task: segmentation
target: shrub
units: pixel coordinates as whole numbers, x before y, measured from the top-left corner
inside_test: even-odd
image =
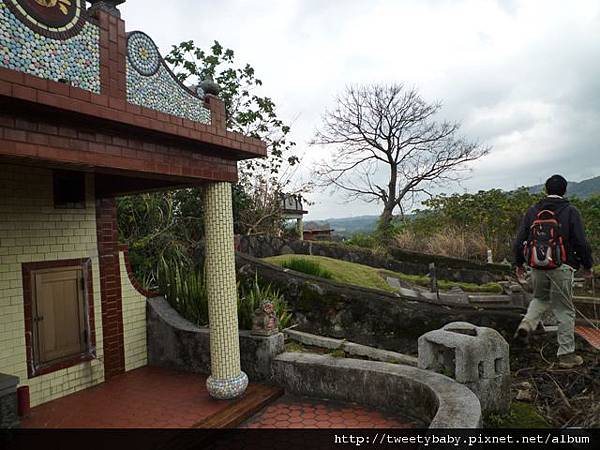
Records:
[[[318,262],[305,259],[295,258],[290,258],[292,259],[283,262],[282,267],[286,268],[303,273],[327,279],[332,279],[333,277],[332,273],[322,267]]]
[[[464,231],[457,227],[449,227],[442,232],[434,232],[428,235],[424,235],[408,229],[403,230],[396,235],[395,239],[395,243],[399,248],[417,252],[458,258],[468,260],[483,262],[487,261],[487,251],[488,247],[483,235],[474,231]]]
[[[161,259],[159,263],[158,272],[158,283],[159,291],[166,299],[169,303],[181,316],[197,325],[204,325],[208,323],[208,302],[206,290],[203,278],[197,270],[183,268],[184,266]]]
[[[361,233],[355,233],[349,240],[345,241],[345,244],[352,245],[364,248],[372,249],[378,246],[378,241],[375,236],[371,234]]]
[[[279,291],[273,288],[271,284],[265,285],[259,282],[258,276],[256,276],[251,282],[241,283],[238,284],[238,320],[240,329],[251,329],[254,311],[260,307],[264,301],[272,301],[275,313],[278,319],[280,330],[290,326],[292,321],[292,315],[288,310],[287,305]]]

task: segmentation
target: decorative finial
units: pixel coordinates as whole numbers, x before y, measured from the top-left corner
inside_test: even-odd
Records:
[[[103,10],[120,18],[120,12],[117,7],[119,5],[125,3],[126,0],[88,0],[92,5],[89,11],[94,12],[92,11],[99,10]]]
[[[201,89],[204,95],[212,95],[217,96],[221,89],[219,85],[215,82],[213,78],[209,75],[203,80],[202,80],[198,86],[198,94]]]

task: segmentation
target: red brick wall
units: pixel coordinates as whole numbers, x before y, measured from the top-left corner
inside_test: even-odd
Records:
[[[170,138],[177,138],[186,140],[200,150],[204,147],[209,147],[219,151],[221,157],[239,160],[267,155],[266,145],[258,139],[245,136],[225,129],[225,113],[223,104],[215,97],[207,96],[207,105],[211,111],[211,124],[207,125],[127,103],[126,98],[110,96],[104,93],[96,94],[74,87],[0,67],[0,110],[13,110],[13,104],[27,102],[27,107],[46,107],[60,111],[74,113],[83,117],[90,123],[102,128],[100,122],[110,122],[131,128],[137,128],[136,132],[150,131],[162,134]],[[111,78],[114,82],[104,83],[104,89],[119,91],[119,64],[114,67],[117,72],[117,78]]]
[[[100,284],[101,288],[102,322],[105,378],[108,379],[125,371],[122,308],[121,283],[119,260],[119,249],[117,227],[117,212],[115,199],[99,199],[96,203],[97,225],[97,233],[99,257]]]
[[[37,114],[12,110],[0,112],[0,153],[8,156],[41,160],[138,173],[144,175],[176,178],[183,177],[180,181],[195,182],[202,180],[219,180],[235,182],[237,178],[237,161],[220,157],[214,151],[201,153],[194,145],[165,139],[147,133],[131,132],[106,126],[100,127],[74,120],[69,116]]]

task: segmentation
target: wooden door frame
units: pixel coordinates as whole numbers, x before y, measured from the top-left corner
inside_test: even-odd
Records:
[[[92,265],[90,257],[89,258],[75,259],[22,263],[24,310],[26,351],[28,378],[34,377],[64,369],[96,358],[96,336],[94,314],[94,307]],[[34,325],[33,321],[34,309],[34,289],[33,285],[34,279],[33,275],[36,271],[49,269],[68,268],[80,267],[84,275],[85,289],[84,296],[86,301],[85,310],[85,316],[86,326],[89,334],[87,350],[81,354],[61,359],[48,364],[37,365],[34,356]]]

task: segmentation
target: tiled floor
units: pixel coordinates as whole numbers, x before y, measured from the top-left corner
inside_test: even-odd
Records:
[[[29,428],[190,428],[205,418],[230,406],[232,402],[215,400],[210,398],[205,386],[206,377],[199,375],[157,368],[144,367],[113,378],[109,382],[33,408],[29,418],[22,420],[22,427]]]
[[[576,326],[575,329],[576,333],[582,337],[590,344],[596,349],[600,349],[600,330],[590,327],[580,326]]]
[[[285,395],[259,412],[240,426],[244,428],[411,428],[419,426],[415,422],[407,419],[350,403],[345,403]]]

